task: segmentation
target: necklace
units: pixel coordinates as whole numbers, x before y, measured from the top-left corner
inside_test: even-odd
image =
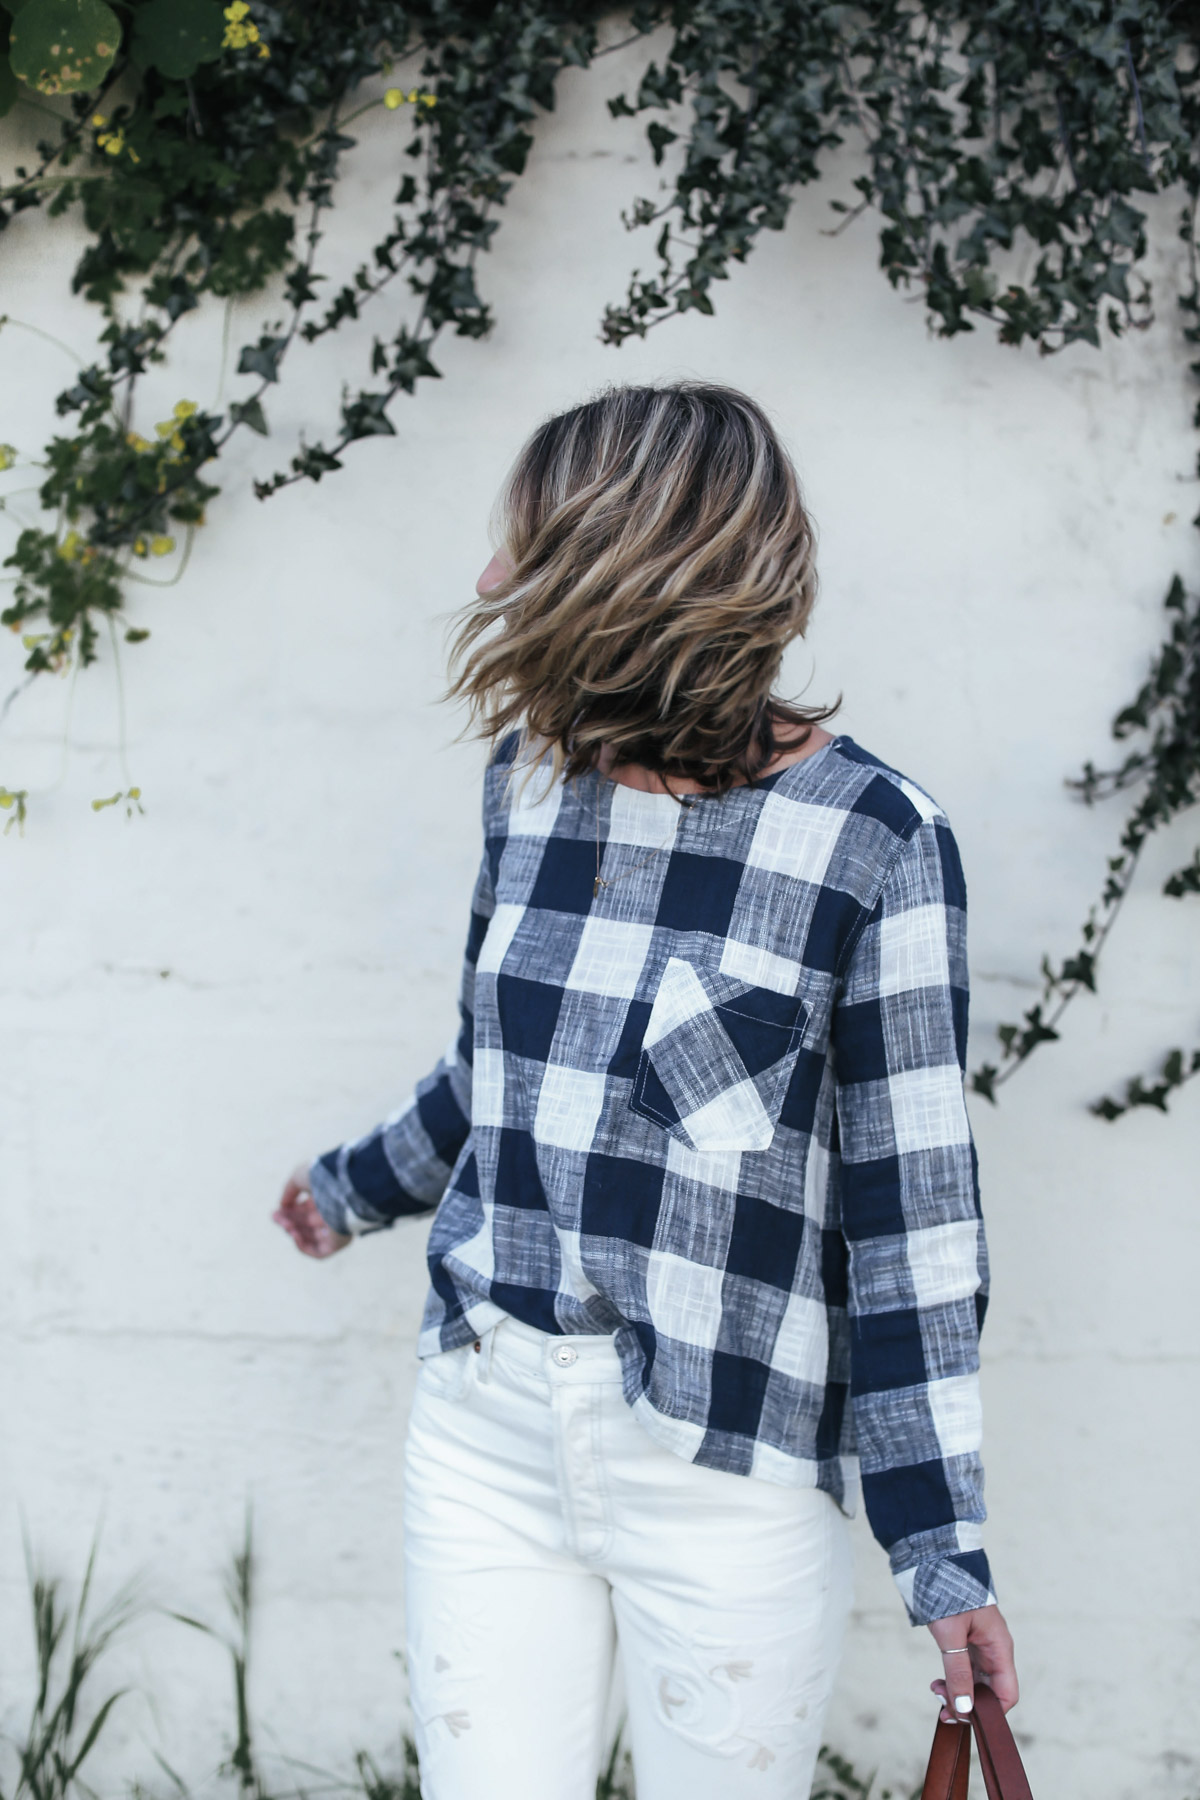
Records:
[[[597,898],[601,889],[606,889],[631,876],[649,864],[675,837],[677,829],[677,821],[673,821],[672,826],[662,841],[637,862],[619,874],[606,879],[601,876],[600,801],[600,788],[598,779],[595,796],[595,832],[596,862],[593,889],[593,899]],[[693,801],[685,797],[679,802],[684,810],[690,810]]]

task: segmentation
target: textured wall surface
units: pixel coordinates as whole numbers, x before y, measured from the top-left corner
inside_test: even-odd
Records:
[[[134,618],[154,635],[123,658],[129,765],[148,812],[131,823],[88,802],[123,785],[111,657],[75,686],[48,679],[13,707],[0,742],[0,780],[35,790],[28,831],[0,844],[0,1178],[6,1251],[0,1266],[0,1728],[17,1723],[28,1677],[20,1518],[49,1566],[73,1574],[102,1515],[101,1587],[140,1569],[157,1604],[219,1617],[221,1572],[252,1496],[262,1563],[255,1688],[259,1712],[291,1752],[326,1764],[395,1738],[401,1700],[398,1469],[423,1281],[423,1228],[408,1225],[321,1266],[296,1257],[268,1215],[295,1160],[376,1122],[433,1059],[448,1035],[477,839],[479,755],[438,705],[445,621],[487,559],[486,512],[511,453],[536,418],[607,381],[691,373],[733,381],[766,402],[794,448],[821,531],[822,604],[789,676],[813,696],[846,695],[841,727],[936,793],[957,827],[972,893],[973,1060],[992,1052],[992,1027],[1029,1002],[1041,952],[1064,952],[1101,881],[1119,814],[1077,807],[1063,778],[1108,751],[1107,728],[1158,644],[1166,580],[1196,572],[1194,445],[1169,299],[1156,329],[1130,342],[1043,360],[976,335],[940,343],[879,274],[869,221],[831,238],[826,203],[855,173],[848,156],[720,293],[717,319],[686,318],[617,353],[598,344],[597,318],[650,244],[623,231],[619,209],[656,182],[635,124],[610,122],[603,101],[627,79],[627,53],[565,80],[481,277],[499,320],[489,341],[442,345],[444,378],[397,408],[398,438],[356,445],[344,473],[257,504],[248,482],[282,464],[303,421],[317,437],[374,322],[299,354],[269,406],[272,440],[239,438],[182,585],[138,592]],[[994,1305],[984,1343],[991,1552],[1028,1692],[1017,1716],[1036,1792],[1067,1800],[1183,1799],[1200,1791],[1196,1687],[1197,1083],[1162,1117],[1097,1123],[1085,1103],[1197,1030],[1196,903],[1160,899],[1158,884],[1192,849],[1186,831],[1152,847],[1107,955],[1102,987],[991,1109],[974,1107],[994,1261]],[[863,1766],[911,1783],[928,1734],[932,1643],[907,1626],[881,1556],[860,1524],[858,1606],[829,1736]],[[126,1700],[107,1771],[150,1769],[152,1745],[196,1776],[217,1760],[229,1710],[220,1652],[204,1639],[151,1615],[123,1656],[126,1674],[158,1697]],[[67,292],[75,228],[26,215],[5,237],[0,307],[89,353],[97,319]],[[71,364],[53,345],[7,328],[0,335],[0,436],[35,453]],[[363,121],[325,267],[348,268],[391,197],[399,121],[380,112]],[[185,319],[170,363],[147,384],[143,431],[181,395],[211,405],[242,390],[222,369],[220,315]],[[272,311],[256,302],[234,312],[234,350]],[[0,688],[18,679],[18,645],[0,646]]]

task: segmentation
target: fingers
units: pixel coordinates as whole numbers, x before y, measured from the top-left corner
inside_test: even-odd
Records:
[[[313,1210],[314,1216],[308,1254],[321,1259],[331,1256],[344,1247],[351,1240],[334,1232],[316,1210],[314,1203]]]
[[[975,1680],[986,1681],[1007,1713],[1019,1698],[1011,1634],[997,1606],[993,1605],[934,1621],[929,1627],[942,1658],[942,1678],[931,1683],[931,1689],[944,1701],[940,1717],[947,1722],[969,1720],[974,1706]]]
[[[971,1638],[976,1665],[980,1675],[991,1686],[1005,1713],[1015,1706],[1019,1698],[1019,1686],[1016,1672],[1012,1637],[998,1608],[993,1607],[981,1610]]]
[[[308,1165],[300,1165],[288,1179],[272,1218],[287,1234],[301,1253],[312,1258],[326,1259],[347,1246],[352,1240],[334,1231],[321,1216],[312,1197],[309,1184],[310,1174]]]
[[[944,1678],[938,1685],[942,1688],[944,1701],[941,1717],[946,1720],[967,1721],[974,1705],[974,1668],[970,1650],[964,1646],[942,1647]]]
[[[276,1209],[272,1215],[273,1221],[283,1229],[303,1254],[314,1256],[322,1254],[320,1235],[316,1226],[325,1224],[316,1210],[309,1188],[309,1173],[307,1165],[300,1165],[289,1176]]]
[[[311,1196],[290,1195],[286,1192],[272,1216],[302,1253],[312,1256],[331,1255],[332,1249],[329,1243],[333,1235],[318,1212]]]
[[[297,1198],[310,1194],[310,1180],[309,1165],[301,1164],[294,1169],[286,1182],[280,1202],[282,1208],[290,1207]]]
[[[966,1715],[960,1720],[950,1709],[950,1702],[947,1691],[947,1683],[943,1677],[930,1682],[931,1691],[938,1695],[943,1703],[938,1717],[942,1722],[949,1723],[968,1722],[970,1715]]]

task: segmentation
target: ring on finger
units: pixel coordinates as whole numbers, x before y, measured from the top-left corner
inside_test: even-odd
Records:
[[[941,1652],[943,1657],[955,1654],[969,1654],[969,1647],[959,1647],[944,1649]]]

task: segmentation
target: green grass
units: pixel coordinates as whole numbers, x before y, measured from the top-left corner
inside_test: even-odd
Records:
[[[126,1689],[105,1689],[96,1668],[106,1652],[149,1608],[129,1584],[102,1608],[92,1604],[96,1554],[94,1544],[74,1603],[64,1600],[62,1583],[41,1573],[27,1552],[32,1610],[35,1696],[24,1732],[0,1740],[0,1800],[100,1800],[84,1771]],[[255,1603],[255,1562],[250,1517],[225,1582],[226,1622],[215,1625],[191,1614],[170,1612],[176,1622],[217,1642],[226,1654],[230,1677],[231,1726],[225,1755],[205,1778],[190,1784],[160,1751],[151,1749],[166,1789],[131,1778],[122,1785],[126,1800],[206,1800],[221,1793],[233,1800],[420,1800],[417,1754],[410,1738],[402,1738],[395,1767],[362,1750],[354,1751],[344,1772],[323,1769],[275,1751],[266,1767],[250,1696],[252,1625]],[[810,1800],[899,1800],[887,1789],[875,1790],[874,1777],[862,1778],[847,1760],[825,1746]],[[596,1787],[596,1800],[636,1800],[631,1760],[619,1737]]]
[[[27,1544],[26,1552],[33,1620],[35,1696],[27,1725],[22,1736],[8,1740],[16,1771],[12,1781],[0,1787],[0,1800],[94,1800],[83,1770],[124,1690],[112,1690],[91,1712],[85,1702],[85,1688],[91,1690],[96,1663],[133,1620],[138,1604],[132,1588],[124,1589],[104,1607],[92,1613],[92,1589],[97,1547],[93,1542],[78,1597],[72,1607],[63,1600],[60,1581],[49,1578],[35,1566]]]

